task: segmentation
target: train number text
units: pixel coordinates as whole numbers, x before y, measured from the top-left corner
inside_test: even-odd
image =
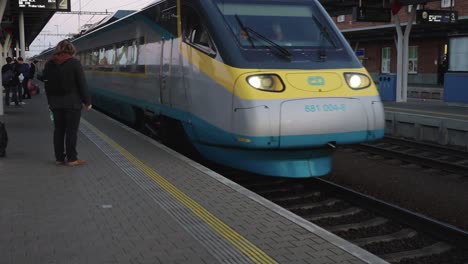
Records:
[[[346,105],[344,104],[324,104],[322,105],[305,105],[304,109],[306,113],[307,112],[345,112],[346,110]]]

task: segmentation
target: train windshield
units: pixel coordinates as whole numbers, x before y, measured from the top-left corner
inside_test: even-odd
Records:
[[[269,47],[273,45],[277,45],[289,49],[337,49],[341,48],[339,38],[336,37],[334,30],[329,27],[328,22],[314,1],[266,1],[262,0],[258,1],[247,0],[215,0],[218,8],[232,31],[243,48],[247,48]]]

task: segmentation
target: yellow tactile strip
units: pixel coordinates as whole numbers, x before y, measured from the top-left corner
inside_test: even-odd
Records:
[[[172,216],[190,233],[199,241],[213,253],[213,255],[223,263],[278,263],[273,259],[210,212],[160,175],[152,168],[145,164],[102,132],[82,118],[82,125],[80,131],[84,134],[94,143],[119,167],[147,192]]]

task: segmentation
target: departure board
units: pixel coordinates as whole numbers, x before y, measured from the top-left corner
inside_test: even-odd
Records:
[[[66,11],[70,11],[71,7],[70,0],[18,0],[18,6],[19,8],[30,9],[47,10]]]
[[[450,24],[457,23],[458,19],[458,12],[456,11],[442,10],[417,10],[416,19],[417,23],[422,23],[443,24]]]

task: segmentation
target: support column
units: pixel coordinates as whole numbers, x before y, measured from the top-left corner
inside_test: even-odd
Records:
[[[402,29],[398,15],[394,15],[394,19],[397,33],[397,68],[396,99],[397,102],[407,102],[408,84],[408,56],[410,35],[412,27],[416,12],[415,7],[411,5],[411,10],[408,14],[408,20],[404,34]]]
[[[396,49],[397,47],[397,57],[396,78],[396,102],[402,102],[402,92],[403,86],[402,88],[403,66],[403,51],[404,53],[403,44],[403,34],[401,26],[398,15],[395,15],[394,18],[397,34]]]
[[[4,46],[7,45],[9,41],[7,36],[7,40],[6,38],[5,43],[0,43],[0,68],[6,63],[5,59],[6,57],[5,50],[6,50],[8,46]],[[3,93],[3,85],[1,85],[0,88],[0,116],[4,115],[4,107],[3,102],[4,104]],[[7,2],[8,1],[0,1],[0,21],[2,21],[6,6]],[[0,71],[0,75],[1,77],[1,73]]]
[[[402,90],[402,100],[403,102],[407,102],[408,87],[408,76],[409,54],[409,45],[410,35],[414,19],[415,19],[416,10],[416,6],[412,5],[411,12],[408,13],[408,23],[406,27],[405,32],[403,44],[404,51],[403,54],[403,69]]]
[[[22,56],[24,60],[26,60],[26,56],[25,51],[26,51],[25,44],[25,36],[24,19],[24,15],[23,10],[20,10],[19,19],[19,30],[20,48],[20,52],[21,50],[20,56]]]
[[[4,115],[4,108],[3,89],[3,85],[1,85],[0,88],[0,116]],[[0,69],[5,64],[4,49],[3,45],[0,42]],[[0,71],[0,76],[2,75]],[[0,18],[1,20],[1,15]]]
[[[19,50],[20,50],[19,44],[17,40],[14,53],[14,57],[17,58],[20,56]]]

